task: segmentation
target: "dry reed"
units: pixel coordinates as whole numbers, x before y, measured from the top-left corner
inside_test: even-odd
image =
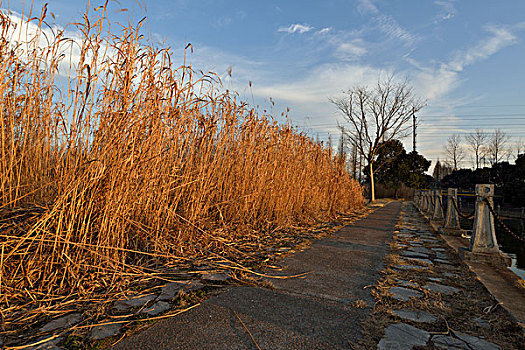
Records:
[[[109,34],[105,6],[93,14],[86,13],[83,23],[74,24],[83,37],[73,43],[58,29],[43,47],[41,35],[15,48],[8,37],[13,25],[5,11],[0,12],[0,143],[0,298],[4,331],[29,320],[27,310],[36,310],[49,315],[67,307],[71,300],[89,301],[96,294],[102,301],[108,293],[120,291],[137,277],[155,278],[158,266],[170,266],[215,255],[232,260],[237,253],[236,242],[248,239],[257,241],[257,232],[266,232],[293,225],[305,225],[334,218],[335,214],[352,211],[363,205],[361,189],[330,150],[290,126],[279,125],[268,116],[262,115],[230,94],[221,92],[219,79],[212,74],[198,74],[190,67],[173,65],[171,52],[148,43],[140,33],[143,22],[128,26],[117,35]],[[72,44],[80,46],[80,56],[66,80],[63,75],[65,58],[61,47]],[[45,7],[41,14],[31,20],[41,28],[45,27],[46,11]]]

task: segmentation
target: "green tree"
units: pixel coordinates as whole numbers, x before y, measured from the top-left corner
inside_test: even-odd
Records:
[[[414,188],[424,187],[426,183],[425,171],[429,169],[431,162],[415,151],[407,153],[402,144],[399,140],[395,139],[382,143],[375,162],[376,166],[375,175],[377,182],[383,184],[392,186],[396,197],[401,184]]]
[[[414,188],[421,188],[426,185],[427,179],[425,173],[429,168],[432,162],[426,159],[426,158],[415,151],[412,151],[405,156],[400,162],[408,165],[408,172],[406,177],[404,177],[404,183],[408,186]]]

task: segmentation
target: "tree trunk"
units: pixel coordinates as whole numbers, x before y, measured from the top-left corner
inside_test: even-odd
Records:
[[[375,187],[374,180],[373,163],[371,162],[369,162],[370,180],[370,200],[371,202],[375,201]]]

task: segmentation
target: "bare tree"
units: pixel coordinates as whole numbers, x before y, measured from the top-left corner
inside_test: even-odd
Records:
[[[508,140],[509,142],[510,137],[500,129],[496,129],[490,138],[487,147],[487,151],[491,165],[498,164],[505,155],[508,150],[507,146]]]
[[[357,86],[345,92],[339,97],[329,99],[343,115],[350,125],[350,129],[347,133],[350,141],[354,143],[358,151],[367,161],[370,178],[370,200],[375,201],[374,171],[375,161],[379,150],[392,139],[405,137],[410,134],[412,116],[423,107],[424,103],[415,96],[413,89],[406,80],[402,82],[395,82],[393,76],[385,80],[379,79],[377,85],[372,89],[365,86]]]
[[[514,145],[515,157],[517,159],[519,155],[525,153],[525,142],[521,137],[517,140],[516,140]]]
[[[488,134],[481,129],[477,129],[472,133],[466,136],[466,140],[470,148],[474,154],[475,163],[474,163],[475,169],[480,169],[481,161],[484,155],[485,150],[485,146],[488,138]]]
[[[465,152],[461,144],[461,136],[457,134],[454,134],[449,137],[445,146],[445,151],[447,158],[451,161],[454,170],[458,170],[458,164],[463,160],[465,156]]]

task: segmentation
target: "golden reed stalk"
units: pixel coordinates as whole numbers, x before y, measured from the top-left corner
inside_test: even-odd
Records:
[[[238,101],[231,94],[219,92],[218,78],[212,74],[198,76],[190,67],[173,65],[171,51],[148,44],[140,33],[141,22],[114,36],[107,32],[106,10],[103,6],[94,15],[86,14],[84,22],[74,24],[83,37],[73,43],[60,31],[42,48],[42,35],[15,50],[10,40],[1,39],[0,48],[0,302],[9,310],[10,305],[34,302],[43,307],[57,296],[74,294],[86,298],[96,291],[121,288],[139,274],[147,274],[148,268],[180,260],[207,257],[211,252],[228,256],[238,241],[281,227],[310,224],[334,218],[335,214],[353,211],[363,205],[361,189],[330,150],[289,126],[283,126]],[[68,58],[60,48],[70,45],[80,47],[79,58],[68,78],[63,73]],[[8,16],[2,11],[0,25],[3,39],[13,28]],[[31,20],[44,31],[46,12]]]

